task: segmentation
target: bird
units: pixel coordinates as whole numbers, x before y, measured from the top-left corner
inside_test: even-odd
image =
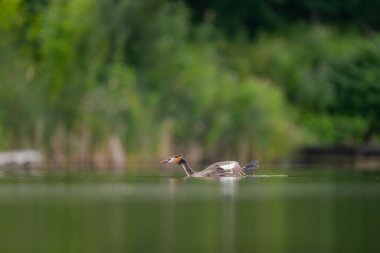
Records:
[[[176,164],[182,166],[186,173],[187,177],[241,177],[253,174],[253,170],[259,167],[259,161],[257,160],[252,161],[242,168],[241,167],[238,162],[234,161],[222,161],[214,163],[202,171],[197,172],[192,169],[191,168],[181,154],[176,155],[172,156],[167,159],[160,162],[162,165],[167,163],[172,164]]]

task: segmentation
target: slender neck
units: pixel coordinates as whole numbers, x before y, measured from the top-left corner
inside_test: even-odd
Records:
[[[185,159],[182,159],[180,163],[180,164],[184,169],[188,177],[189,176],[190,176],[195,173],[190,167],[187,163]]]

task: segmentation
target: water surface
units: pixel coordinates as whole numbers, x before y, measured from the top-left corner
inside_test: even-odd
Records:
[[[71,173],[63,175],[15,176],[3,175],[0,181],[0,252],[64,253],[129,252],[289,252],[380,252],[380,172],[365,172],[318,170],[273,170],[258,172],[261,176],[252,178],[212,180],[196,179],[185,180],[181,177],[114,175],[100,175]]]

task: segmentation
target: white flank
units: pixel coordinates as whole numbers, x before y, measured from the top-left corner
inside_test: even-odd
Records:
[[[230,170],[234,168],[236,165],[237,167],[237,162],[232,161],[226,164],[221,165],[220,167],[224,170]]]

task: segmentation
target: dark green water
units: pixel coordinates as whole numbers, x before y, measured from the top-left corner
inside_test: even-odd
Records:
[[[182,180],[182,178],[102,175],[94,176],[85,175],[43,176],[19,177],[12,178],[4,177],[0,178],[0,252],[9,253],[45,253],[148,252],[291,252],[380,252],[380,172],[336,172],[312,170],[307,171],[277,170],[266,174],[284,174],[288,177],[270,177],[248,178],[240,180]]]

